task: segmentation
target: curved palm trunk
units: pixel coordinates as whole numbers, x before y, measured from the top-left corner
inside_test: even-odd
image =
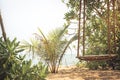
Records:
[[[58,73],[58,69],[62,59],[65,52],[70,44],[74,41],[78,39],[78,35],[76,35],[72,37],[67,44],[64,49],[62,54],[61,54],[60,58],[58,62],[58,65],[56,70]]]
[[[5,42],[6,40],[6,34],[3,23],[1,13],[0,16],[0,21],[2,33],[4,40]]]

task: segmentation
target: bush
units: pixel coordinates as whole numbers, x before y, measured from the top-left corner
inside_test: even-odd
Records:
[[[48,71],[46,66],[41,63],[37,64],[38,65],[31,66],[31,60],[27,61],[23,61],[21,64],[21,65],[17,63],[14,63],[11,70],[10,71],[7,76],[5,80],[45,80],[46,75],[48,72],[46,71]]]
[[[88,62],[86,66],[87,67],[92,70],[103,69],[107,69],[107,63],[104,61],[91,61],[93,62]]]
[[[76,66],[80,68],[85,68],[87,63],[84,61],[80,61],[82,62],[78,62],[77,61]]]
[[[37,65],[32,66],[31,64],[31,60],[27,61],[24,60],[25,56],[22,56],[18,55],[18,53],[23,51],[23,49],[19,49],[18,46],[19,46],[19,42],[16,42],[16,37],[15,39],[11,41],[8,38],[6,42],[2,40],[4,39],[0,38],[0,66],[1,64],[0,69],[0,80],[44,80],[46,76],[48,70],[46,66],[41,63],[40,63]]]

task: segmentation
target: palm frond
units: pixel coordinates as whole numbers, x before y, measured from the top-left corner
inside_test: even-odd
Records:
[[[45,41],[48,42],[47,38],[46,37],[40,28],[38,28],[38,30],[42,36]]]

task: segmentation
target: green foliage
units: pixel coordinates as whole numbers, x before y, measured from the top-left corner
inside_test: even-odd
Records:
[[[1,64],[0,68],[0,72],[1,70],[0,75],[0,79],[4,79],[7,75],[11,68],[13,63],[16,63],[18,60],[17,53],[21,52],[22,51],[24,50],[22,49],[18,49],[19,42],[16,42],[16,38],[12,41],[11,42],[8,38],[5,43],[5,40],[4,42],[2,38],[0,38],[0,66]]]
[[[108,64],[104,61],[94,61],[90,62],[82,61],[80,63],[79,61],[76,65],[77,67],[82,68],[89,68],[91,70],[103,69],[101,70],[106,69],[108,68]]]
[[[21,65],[17,63],[14,63],[11,70],[10,71],[9,75],[8,73],[9,78],[8,76],[5,80],[10,80],[8,79],[12,80],[10,79],[17,80],[45,80],[46,75],[48,72],[47,68],[48,69],[45,65],[44,65],[41,63],[40,63],[36,65],[31,66],[31,60],[27,61],[25,61],[21,62]]]
[[[120,32],[118,32],[117,35],[117,42],[116,40],[117,51],[116,52],[118,56],[114,59],[108,62],[108,63],[110,66],[111,67],[114,69],[120,70]]]
[[[87,23],[90,25],[86,25],[86,46],[88,47],[86,51],[86,54],[93,54],[97,55],[102,54],[106,54],[107,48],[107,28],[105,23],[99,18],[95,16],[93,16],[92,18],[91,16],[91,20]]]
[[[44,61],[45,60],[48,64],[51,71],[51,72],[56,73],[57,72],[58,64],[59,66],[58,62],[61,55],[63,51],[66,44],[67,44],[67,40],[64,38],[63,37],[65,33],[67,27],[61,28],[62,27],[58,28],[57,28],[48,34],[47,37],[43,34],[41,30],[39,29],[41,37],[42,37],[42,40],[39,42],[42,43],[37,45],[39,46],[37,50],[37,51],[41,57],[41,59],[42,57]]]
[[[19,49],[18,46],[19,46],[19,42],[16,41],[16,37],[15,39],[11,41],[8,38],[6,42],[2,40],[4,39],[0,38],[0,66],[1,64],[0,69],[0,80],[44,80],[46,76],[47,72],[48,71],[46,66],[41,63],[40,63],[37,65],[32,66],[31,64],[31,60],[27,61],[24,60],[25,56],[21,56],[17,54],[23,51],[23,49]]]
[[[92,70],[103,69],[101,70],[106,69],[107,69],[107,65],[108,66],[106,62],[102,61],[91,61],[93,62],[88,62],[86,66],[87,67]]]
[[[49,67],[51,72],[56,73],[58,68],[59,62],[60,57],[63,52],[64,49],[67,43],[67,41],[64,37],[65,32],[68,26],[64,27],[57,28],[48,34],[47,36],[45,35],[44,34],[40,29],[38,29],[40,33],[41,34],[37,34],[36,32],[35,36],[38,38],[33,40],[35,41],[31,42],[32,44],[25,45],[27,44],[25,43],[21,44],[21,47],[25,49],[27,49],[31,51],[37,53],[35,54],[39,55],[40,58],[47,63]],[[36,43],[34,45],[34,42],[38,42]],[[31,48],[32,45],[32,50]]]
[[[106,15],[106,11],[107,11],[105,6],[107,5],[106,2],[107,1],[101,0],[90,0],[86,1],[86,22],[85,26],[86,24],[85,36],[86,42],[85,40],[86,45],[85,43],[86,47],[86,54],[95,54],[97,55],[102,54],[106,54],[107,48],[107,28]],[[80,6],[79,8],[79,4],[80,0],[63,0],[63,1],[69,9],[70,10],[66,13],[65,14],[65,18],[67,21],[74,20],[78,20],[79,10]],[[82,36],[81,39],[79,40],[81,40],[80,44],[82,44]],[[79,32],[82,32],[82,27],[83,27],[81,24],[81,31]],[[84,5],[82,4],[81,4],[82,6]]]
[[[106,0],[90,0],[86,1],[86,13],[87,19],[90,19],[89,15],[90,16],[92,16],[94,12],[94,15],[97,15],[102,18],[103,18],[107,17],[105,16],[106,12],[106,7],[104,7],[108,4],[106,4]],[[65,3],[69,10],[67,10],[69,11],[65,13],[65,19],[68,21],[73,20],[75,20],[73,19],[78,20],[79,8],[79,4],[80,0],[62,0],[63,3]],[[83,7],[83,4],[82,5]]]
[[[68,22],[69,21],[73,19],[78,19],[78,14],[75,13],[78,13],[79,9],[79,0],[70,0],[66,2],[65,0],[62,1],[66,4],[69,9],[70,10],[66,13],[65,14],[65,18]]]
[[[91,54],[95,55],[106,54],[108,49],[107,46],[108,42],[107,37],[107,16],[108,14],[107,9],[106,5],[107,7],[107,1],[105,0],[87,0],[86,3],[86,9],[85,13],[86,17],[85,32],[85,41],[86,45],[85,43],[86,48],[85,50],[87,55],[91,55]],[[79,10],[79,4],[80,0],[62,0],[66,5],[69,9],[70,10],[66,13],[65,14],[65,18],[67,21],[74,20],[78,20]],[[90,62],[89,61],[88,66],[91,70],[92,68],[95,69],[100,68],[98,67],[104,66],[106,65],[107,67],[107,63],[103,62]],[[111,12],[113,11],[111,9],[110,12],[110,28],[113,24],[113,20],[112,18],[113,16]],[[82,40],[82,36],[81,34],[80,40],[81,40],[80,44],[83,44]],[[80,29],[81,31],[79,32],[83,32],[82,28],[84,27],[81,24],[81,29]],[[111,41],[111,45],[114,46],[113,41]],[[113,39],[113,34],[111,34],[111,39]],[[118,47],[118,49],[118,55],[120,52]],[[82,5],[82,11],[83,9],[83,3]],[[119,19],[119,15],[117,15],[118,19]],[[118,20],[117,20],[118,23],[120,21]],[[115,26],[119,26],[118,24]],[[83,18],[82,16],[82,18],[81,21]],[[116,30],[117,32],[117,27]],[[119,45],[118,43],[117,46]],[[118,42],[119,44],[119,41]]]
[[[76,65],[77,67],[81,68],[85,68],[87,64],[86,62],[82,61],[81,62],[77,62]]]
[[[39,29],[38,28],[39,32],[39,33],[40,34],[36,33],[35,34],[36,39],[33,39],[33,42],[30,43],[28,42],[20,44],[22,45],[20,46],[28,51],[33,52],[39,56],[43,61],[47,63],[51,72],[54,73],[58,72],[58,69],[63,56],[66,50],[70,44],[71,43],[75,40],[77,39],[77,35],[73,36],[71,39],[67,40],[65,36],[67,29],[69,25],[70,24],[65,24],[64,27],[60,27],[55,29],[47,35],[46,35]]]

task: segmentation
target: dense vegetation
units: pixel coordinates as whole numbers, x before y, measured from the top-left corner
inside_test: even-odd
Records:
[[[25,56],[21,56],[20,54],[17,54],[23,51],[23,49],[20,49],[19,46],[19,42],[16,41],[16,38],[13,40],[12,41],[8,39],[7,38],[5,42],[2,37],[1,39],[0,37],[0,66],[1,64],[0,69],[0,80],[44,80],[46,76],[48,69],[47,71],[47,66],[46,66],[41,63],[32,66],[31,60],[25,61],[24,58],[25,60]]]
[[[48,67],[51,73],[57,73],[58,71],[59,66],[64,55],[64,54],[69,46],[72,42],[78,39],[77,36],[77,34],[73,34],[69,39],[66,37],[69,26],[72,24],[72,20],[76,20],[77,21],[79,20],[78,16],[79,12],[79,1],[81,0],[62,0],[67,6],[69,9],[70,10],[66,13],[65,14],[65,18],[68,23],[63,26],[64,27],[57,28],[46,35],[39,29],[39,33],[35,33],[35,38],[32,39],[31,42],[27,41],[23,42],[20,46],[19,42],[17,42],[16,38],[13,40],[8,39],[0,37],[0,80],[44,80],[46,76],[48,73]],[[108,42],[107,41],[107,20],[106,22],[107,16],[107,8],[105,7],[107,4],[106,0],[88,0],[86,4],[86,30],[85,38],[86,38],[85,44],[86,48],[86,54],[89,55],[93,54],[96,55],[103,54],[107,54],[108,49],[107,46]],[[119,5],[115,12],[116,12],[117,17],[115,26],[117,26],[116,31],[116,43],[117,49],[116,47],[116,52],[118,55],[116,59],[110,61],[104,62],[106,61],[102,61],[96,62],[98,61],[88,62],[81,62],[80,65],[92,69],[108,69],[110,65],[113,69],[120,69],[120,13],[119,15],[120,11]],[[24,49],[40,57],[40,62],[36,65],[32,65],[32,61],[30,60],[26,61],[25,59],[25,55],[20,55],[21,52],[25,50]],[[112,18],[113,17],[112,10],[110,12],[110,18]],[[113,21],[111,20],[110,19],[111,23],[110,27],[111,26],[113,25]],[[120,3],[119,1],[115,4],[120,5]],[[80,44],[82,45],[83,42],[81,40]],[[114,47],[113,43],[112,46],[113,47]],[[113,38],[114,37],[110,38],[113,39]]]
[[[31,43],[27,42],[23,43],[22,46],[25,49],[29,51],[31,51],[39,56],[43,61],[47,63],[52,73],[56,73],[58,71],[59,65],[65,52],[68,47],[70,43],[76,40],[77,40],[77,34],[72,35],[72,38],[68,40],[68,39],[65,38],[66,32],[68,28],[72,23],[72,20],[79,20],[79,1],[81,0],[71,0],[65,1],[67,0],[62,0],[67,6],[69,9],[70,10],[66,13],[65,14],[65,18],[68,23],[68,25],[66,25],[62,28],[60,28],[56,29],[51,32],[46,36],[41,30],[39,30],[40,34],[36,34],[34,35],[38,37],[31,41]],[[108,44],[107,35],[107,13],[107,7],[104,6],[107,6],[107,1],[101,0],[90,0],[86,2],[86,32],[85,36],[86,40],[85,42],[86,42],[85,46],[87,46],[86,49],[86,54],[89,55],[94,54],[92,55],[106,54],[108,53],[108,49],[107,44]],[[103,61],[96,62],[96,61],[86,63],[88,64],[87,67],[89,67],[91,69],[96,69],[100,68],[103,69],[107,69],[111,63],[112,61],[112,65],[114,62],[114,60],[107,62]],[[117,43],[116,47],[117,46],[117,52],[119,55],[119,39],[118,41],[116,37]],[[111,18],[113,17],[112,10],[110,12],[110,16]],[[111,23],[110,27],[111,26],[113,25],[113,21],[112,18],[110,21]],[[119,28],[117,28],[117,30],[116,34],[120,33],[119,32]],[[119,26],[119,19],[116,25],[117,26]],[[116,14],[118,14],[119,11],[116,10]],[[81,46],[83,44],[82,41],[80,42]],[[117,17],[119,18],[119,14]],[[113,47],[113,43],[112,41],[112,45]],[[119,59],[119,58],[120,57],[116,58]],[[113,67],[113,65],[111,66]],[[112,2],[111,3],[112,5]],[[82,36],[81,37],[82,39]],[[115,61],[116,63],[116,60]],[[119,61],[118,62],[119,64]]]
[[[85,26],[86,26],[85,34],[86,42],[85,40],[86,45],[85,43],[86,49],[86,54],[89,55],[93,54],[97,55],[102,54],[107,54],[108,49],[107,47],[108,43],[107,38],[107,27],[108,22],[107,21],[108,17],[107,14],[108,16],[107,8],[108,10],[107,6],[106,8],[108,0],[85,0],[84,1],[86,1],[86,5],[85,3],[86,9],[85,13],[86,17],[86,22]],[[78,22],[79,18],[79,14],[80,6],[79,8],[80,0],[66,0],[62,0],[66,5],[68,7],[69,11],[65,13],[65,18],[68,22],[72,24],[73,19],[74,20],[77,20]],[[116,38],[117,46],[116,44],[117,48],[116,51],[118,52],[115,52],[119,55],[120,54],[119,49],[120,49],[119,44],[120,46],[119,42],[120,42],[118,35],[119,37],[120,29],[120,14],[119,16],[120,11],[120,7],[118,7],[120,4],[119,0],[118,2],[117,0],[115,4],[114,4],[114,0],[113,1],[111,0],[111,1],[109,0],[111,5],[109,6],[113,7],[111,6],[115,5],[113,6],[117,5],[117,7],[115,9],[115,13],[117,18],[114,17],[116,21],[116,25],[115,23],[116,29],[115,27],[116,33]],[[112,60],[108,62],[103,61],[101,62],[95,62],[97,61],[86,63],[88,64],[87,66],[91,69],[98,69],[100,67],[108,67],[108,65],[112,65],[110,66],[116,65],[116,67],[119,63],[120,66],[120,58],[119,56],[114,60]],[[110,26],[112,27],[114,24],[113,19],[112,19],[114,15],[115,14],[111,12],[113,12],[111,7],[109,14],[110,20]],[[114,49],[113,47],[114,45],[112,40],[111,45],[112,43],[112,49]],[[82,41],[80,43],[82,46]],[[82,8],[83,10],[83,6],[82,4]],[[82,29],[81,27],[81,31],[82,33]],[[82,0],[81,0],[82,2],[83,3],[83,0]],[[113,36],[112,33],[111,36]],[[113,39],[113,37],[110,38]],[[82,35],[81,38],[82,40]],[[117,69],[119,68],[115,68]]]
[[[39,29],[39,32],[41,33],[35,33],[35,36],[36,38],[30,42],[24,41],[21,45],[21,47],[34,54],[38,55],[41,60],[46,63],[47,63],[48,66],[50,70],[50,72],[55,73],[59,72],[58,71],[58,69],[62,59],[65,52],[69,46],[69,44],[73,41],[77,39],[77,36],[72,37],[70,40],[66,39],[66,37],[65,37],[68,26],[68,25],[65,24],[64,27],[57,28],[49,33],[47,36]]]

